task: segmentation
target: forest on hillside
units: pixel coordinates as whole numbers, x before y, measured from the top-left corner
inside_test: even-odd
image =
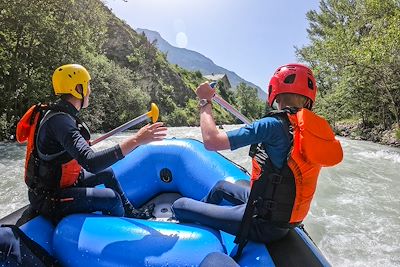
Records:
[[[297,54],[300,60],[309,64],[317,77],[319,92],[315,111],[326,117],[337,128],[343,125],[354,125],[352,134],[371,141],[390,143],[400,139],[400,1],[396,0],[321,0],[319,11],[310,11],[306,14],[309,21],[308,36],[311,43],[307,46],[297,49]],[[383,140],[385,132],[391,135],[392,141]]]
[[[0,93],[0,140],[9,139],[14,135],[17,122],[30,106],[39,102],[45,103],[57,100],[52,92],[51,76],[55,68],[63,64],[78,63],[85,66],[91,73],[93,91],[89,108],[82,112],[82,117],[94,132],[105,132],[147,111],[151,102],[155,102],[160,108],[160,119],[170,126],[195,126],[199,124],[197,101],[193,91],[204,79],[199,71],[192,72],[168,63],[164,54],[157,50],[155,44],[149,43],[144,35],[138,34],[128,25],[119,19],[99,0],[76,1],[72,0],[0,0]],[[299,61],[308,64],[316,75],[319,90],[315,111],[329,120],[339,134],[386,143],[400,142],[400,2],[396,0],[320,0],[320,9],[307,12],[309,45],[295,48]],[[256,89],[242,84],[235,90],[219,91],[220,95],[252,120],[265,113],[265,105],[257,97]],[[218,124],[238,122],[222,108],[216,107],[214,114]]]
[[[51,77],[54,70],[59,66],[71,63],[79,63],[90,71],[92,92],[89,108],[82,112],[82,116],[93,132],[102,132],[110,130],[147,111],[153,101],[160,108],[160,119],[170,126],[194,126],[199,124],[197,101],[193,91],[204,79],[200,72],[190,72],[167,62],[166,55],[158,51],[154,44],[149,43],[144,35],[138,34],[128,25],[119,19],[99,0],[76,1],[72,0],[0,0],[0,93],[0,140],[13,138],[17,122],[29,107],[37,103],[47,103],[57,100],[52,91]],[[223,95],[231,99],[238,109],[250,118],[258,118],[264,111],[264,104],[257,98],[256,89],[241,84],[236,91],[218,91]],[[214,115],[218,123],[235,123],[233,117],[221,108],[216,108]]]

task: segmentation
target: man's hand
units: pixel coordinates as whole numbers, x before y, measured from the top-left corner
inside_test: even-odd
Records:
[[[136,139],[138,143],[138,145],[142,145],[153,141],[158,141],[162,140],[166,137],[166,133],[167,129],[163,124],[162,122],[157,122],[153,124],[148,124],[141,128],[136,134]]]
[[[202,83],[196,90],[196,95],[197,95],[199,99],[204,99],[211,100],[212,98],[215,94],[215,89],[210,86],[209,83],[205,82],[207,83]]]
[[[163,124],[162,122],[157,122],[153,124],[148,124],[143,127],[133,136],[127,140],[121,143],[120,146],[122,153],[125,156],[133,150],[140,145],[146,144],[153,141],[158,141],[162,140],[166,137],[166,133],[167,129]]]

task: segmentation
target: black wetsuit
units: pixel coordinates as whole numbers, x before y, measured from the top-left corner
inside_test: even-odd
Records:
[[[3,267],[28,266],[34,266],[38,267],[49,266],[56,267],[60,266],[57,260],[51,256],[48,252],[35,242],[32,240],[18,228],[15,226],[12,225],[8,226],[0,226],[0,266]]]
[[[92,150],[87,141],[91,137],[82,135],[81,125],[77,117],[78,111],[73,105],[66,101],[61,100],[53,107],[61,111],[51,117],[43,123],[38,132],[37,145],[38,149],[42,154],[51,155],[55,154],[61,151],[66,151],[61,157],[66,157],[70,159],[76,159],[83,168],[76,183],[72,186],[65,188],[55,188],[50,197],[45,193],[29,189],[29,199],[34,209],[38,210],[41,214],[54,220],[57,220],[69,214],[78,213],[87,213],[100,211],[104,214],[116,216],[124,216],[124,206],[132,206],[124,195],[123,191],[110,166],[114,163],[123,158],[122,152],[119,145],[97,152]],[[45,183],[58,185],[59,181],[45,181]],[[100,184],[104,184],[106,188],[93,188]],[[45,180],[58,179],[53,177],[49,178],[39,178]],[[50,166],[57,168],[57,164],[53,162]],[[39,177],[45,177],[39,173]]]

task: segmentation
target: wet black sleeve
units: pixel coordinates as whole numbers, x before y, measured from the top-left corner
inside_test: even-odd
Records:
[[[11,260],[10,257],[15,257],[16,262],[17,260],[21,261],[19,242],[15,237],[11,229],[1,227],[0,230],[0,266],[2,266],[7,263],[7,260]]]
[[[80,133],[74,120],[68,114],[57,114],[49,120],[49,126],[55,137],[55,138],[60,144],[70,155],[72,157],[77,160],[80,165],[86,170],[93,173],[96,173],[110,166],[124,157],[119,145],[100,151],[94,152]]]

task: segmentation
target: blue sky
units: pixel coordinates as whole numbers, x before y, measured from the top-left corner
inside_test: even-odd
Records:
[[[125,2],[121,0],[108,0],[107,4],[119,18],[123,19],[133,28],[144,28],[156,31],[171,44],[178,47],[182,47],[199,52],[211,59],[218,65],[233,71],[243,78],[259,86],[265,90],[271,76],[277,67],[284,64],[297,61],[294,46],[301,47],[308,43],[307,34],[308,22],[306,18],[306,12],[312,9],[318,9],[318,0],[299,1],[295,0],[185,0],[129,0]]]

